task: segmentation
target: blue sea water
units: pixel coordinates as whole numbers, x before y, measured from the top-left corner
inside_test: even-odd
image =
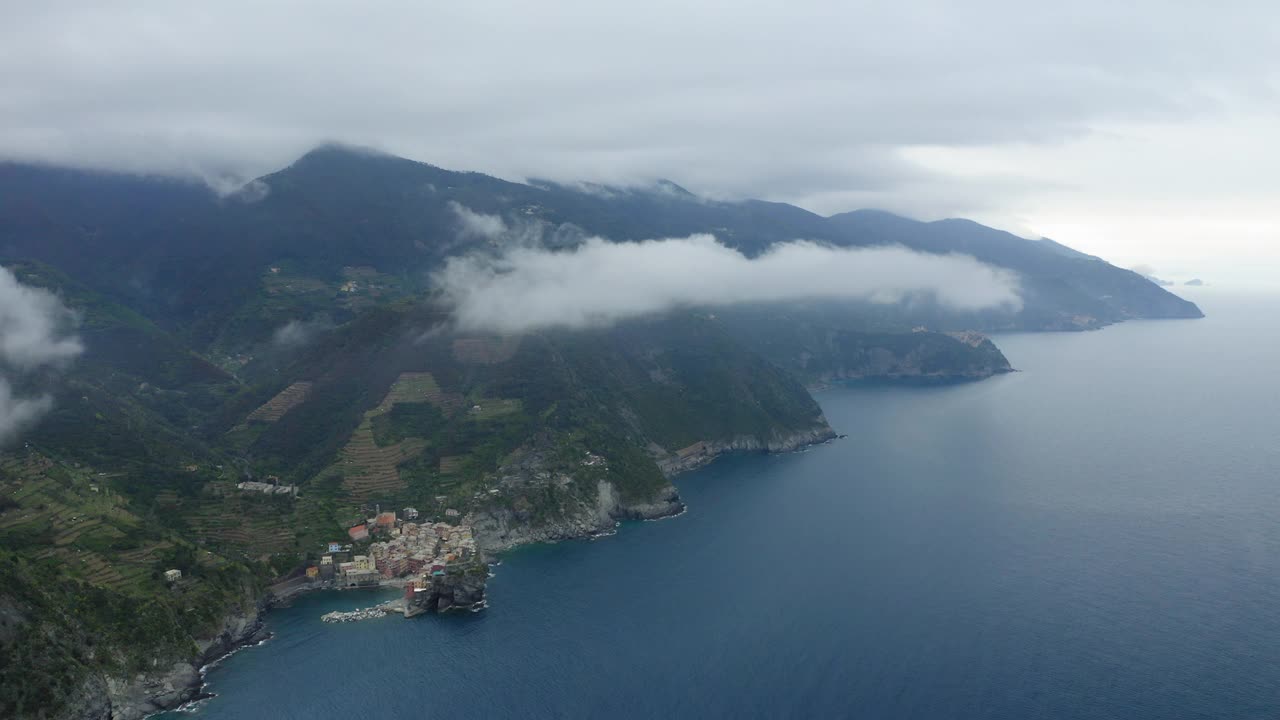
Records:
[[[208,673],[214,698],[198,706],[195,717],[250,719],[385,717],[515,718],[538,717],[1185,718],[1275,718],[1280,711],[1280,304],[1204,294],[1205,320],[1132,322],[1091,333],[1010,335],[996,339],[1019,372],[979,383],[943,388],[834,388],[817,395],[832,425],[850,437],[799,454],[729,458],[678,480],[690,512],[668,521],[628,524],[613,538],[522,549],[506,556],[490,586],[490,609],[475,615],[325,625],[318,618],[329,609],[367,606],[375,597],[350,593],[312,596],[268,616],[275,639],[235,655]]]

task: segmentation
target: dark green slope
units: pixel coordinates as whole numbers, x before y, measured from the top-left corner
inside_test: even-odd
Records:
[[[194,657],[198,640],[217,634],[228,614],[251,610],[261,582],[271,571],[245,556],[215,554],[189,534],[181,519],[185,507],[224,472],[218,469],[225,457],[207,436],[210,422],[236,383],[145,318],[40,263],[4,263],[25,283],[53,290],[79,315],[84,354],[67,368],[38,379],[34,390],[52,390],[53,410],[15,444],[0,450],[0,717],[83,717],[106,708],[104,677],[127,678]],[[163,570],[181,569],[183,582],[171,585],[162,580]]]
[[[73,457],[84,462],[173,470],[187,458],[207,455],[211,419],[237,390],[238,382],[142,315],[87,288],[65,274],[40,262],[3,262],[22,283],[52,290],[79,318],[77,334],[85,350],[68,368],[47,379],[54,393],[53,410],[23,439],[36,445],[56,448],[60,457]]]
[[[1186,318],[1203,317],[1198,308],[1139,275],[1050,241],[1031,241],[966,220],[954,219],[923,223],[876,211],[858,211],[830,217],[827,222],[855,244],[899,244],[926,252],[941,253],[955,252],[970,255],[984,262],[1014,270],[1022,277],[1025,309],[1016,327],[1069,329],[1076,325],[1097,325],[1133,318]],[[1071,323],[1072,315],[1093,317],[1095,322]]]
[[[1075,329],[1140,317],[1199,317],[1199,309],[1140,276],[1052,243],[1031,241],[965,221],[918,222],[880,212],[861,211],[824,218],[789,205],[756,201],[729,203],[701,199],[667,182],[641,189],[513,183],[475,173],[454,172],[401,158],[327,145],[309,153],[287,168],[259,179],[239,195],[220,199],[198,186],[177,181],[16,165],[0,165],[0,253],[44,260],[66,270],[90,286],[126,302],[205,349],[229,343],[228,324],[251,313],[267,265],[286,264],[296,274],[325,281],[341,281],[344,268],[367,266],[394,278],[410,291],[420,288],[425,272],[450,256],[489,246],[484,238],[461,236],[454,203],[481,213],[498,214],[511,225],[537,223],[558,245],[597,234],[618,241],[709,233],[753,256],[775,243],[801,238],[852,247],[894,243],[929,253],[962,252],[1021,274],[1026,302],[1022,313],[961,316],[942,311],[903,320],[962,328]]]
[[[702,440],[727,440],[737,435],[783,435],[825,426],[819,407],[793,377],[740,345],[715,321],[689,314],[627,323],[605,330],[537,333],[518,338],[460,335],[444,330],[421,337],[442,318],[439,314],[408,306],[380,309],[328,334],[315,350],[236,400],[236,412],[245,414],[294,381],[314,382],[312,395],[278,421],[246,435],[245,453],[265,471],[303,483],[320,472],[360,423],[361,415],[378,405],[401,373],[431,373],[442,394],[452,397],[463,412],[397,406],[388,419],[387,438],[413,437],[404,429],[417,422],[427,429],[426,464],[446,456],[469,456],[490,440],[464,409],[495,400],[517,400],[520,408],[503,419],[501,447],[480,448],[485,460],[472,469],[479,473],[495,471],[502,457],[540,432],[567,434],[583,432],[610,434],[610,444],[623,443],[643,451],[651,442],[672,450]],[[472,359],[459,347],[496,348],[492,358]],[[233,413],[224,424],[239,422]]]
[[[917,328],[911,331],[892,331],[865,320],[866,314],[851,315],[863,322],[851,320],[848,307],[838,304],[794,304],[771,308],[733,308],[717,313],[727,331],[745,346],[806,382],[813,384],[844,380],[923,384],[940,384],[977,380],[1012,371],[1011,365],[994,343],[975,332],[944,333]]]

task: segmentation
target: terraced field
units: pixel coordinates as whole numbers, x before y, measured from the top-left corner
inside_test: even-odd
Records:
[[[370,418],[366,417],[342,451],[337,468],[344,477],[343,483],[353,501],[362,502],[378,496],[397,493],[405,489],[406,485],[399,475],[397,466],[421,453],[427,446],[426,440],[410,438],[396,444],[380,447],[375,443]]]
[[[27,543],[33,558],[57,561],[71,576],[100,587],[127,592],[144,592],[153,579],[158,551],[172,544],[154,540],[130,539],[144,523],[127,510],[125,500],[97,482],[98,478],[88,471],[57,464],[32,452],[24,457],[7,456],[0,460],[0,491],[18,504],[0,515],[0,534],[15,544]]]
[[[369,411],[342,451],[338,463],[328,471],[342,473],[344,486],[351,500],[358,503],[403,491],[408,486],[400,476],[397,466],[419,455],[427,446],[427,442],[419,438],[409,438],[391,445],[378,446],[374,440],[371,419],[390,411],[394,405],[404,403],[430,403],[447,415],[455,413],[464,403],[460,394],[443,392],[430,372],[402,373],[376,408]]]
[[[372,416],[390,411],[393,405],[399,403],[437,403],[443,394],[433,375],[427,371],[418,373],[401,373],[379,405],[368,414]]]
[[[296,545],[292,511],[282,513],[277,505],[262,497],[251,495],[227,495],[210,502],[203,503],[197,511],[187,514],[184,519],[199,541],[240,553],[267,554],[292,551]]]
[[[456,411],[463,403],[463,397],[456,393],[449,393],[442,390],[430,372],[413,372],[401,374],[378,406],[369,413],[370,417],[390,411],[394,404],[403,403],[429,403],[438,408],[447,416]]]
[[[247,417],[247,421],[266,422],[276,422],[292,409],[306,400],[312,390],[313,384],[307,381],[300,381],[292,384],[269,401],[255,410]]]
[[[440,459],[439,468],[440,475],[452,475],[460,471],[466,463],[467,456],[447,456]]]

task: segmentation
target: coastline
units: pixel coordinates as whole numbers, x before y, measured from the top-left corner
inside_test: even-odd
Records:
[[[369,588],[342,588],[325,585],[285,581],[266,588],[250,613],[228,615],[222,631],[209,641],[193,661],[175,663],[169,672],[124,681],[108,677],[104,713],[85,715],[96,720],[141,720],[172,711],[180,711],[213,696],[205,691],[207,672],[240,650],[258,645],[272,638],[262,618],[272,609],[287,606],[303,594],[324,591],[384,589],[403,586],[403,580],[394,577]],[[595,508],[591,522],[574,522],[561,526],[526,529],[517,540],[486,547],[484,552],[496,555],[525,545],[573,540],[592,540],[616,534],[622,521],[654,521],[678,517],[688,511],[675,485],[669,483],[653,500],[643,503],[626,504],[612,494],[612,488],[601,490],[606,502]],[[821,424],[807,430],[766,439],[744,435],[726,441],[704,442],[705,451],[682,459],[674,454],[657,462],[667,480],[705,466],[728,454],[779,454],[800,451],[841,437],[821,417]],[[488,564],[491,568],[502,561],[499,557]]]

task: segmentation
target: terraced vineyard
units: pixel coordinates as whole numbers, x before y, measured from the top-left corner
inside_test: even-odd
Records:
[[[341,454],[339,469],[344,478],[344,485],[353,501],[362,502],[379,495],[396,493],[405,489],[406,485],[399,476],[397,466],[422,452],[428,446],[425,440],[412,438],[381,448],[374,442],[371,421],[367,416],[354,433]]]
[[[85,535],[119,537],[124,534],[117,526],[136,526],[140,521],[123,508],[123,500],[102,489],[83,472],[73,472],[33,453],[33,457],[21,459],[10,457],[0,464],[0,488],[15,504],[0,515],[0,534],[20,543],[25,536],[47,538],[51,547],[69,546]]]
[[[431,403],[447,414],[456,410],[461,404],[461,397],[443,392],[430,372],[401,373],[378,406],[368,412],[343,449],[338,464],[330,469],[343,475],[343,485],[352,501],[361,503],[370,499],[403,491],[407,486],[400,476],[397,466],[418,455],[427,447],[427,442],[419,438],[408,438],[395,444],[380,446],[375,442],[371,419],[391,410],[394,405],[404,403]]]
[[[428,372],[401,373],[378,407],[371,411],[370,416],[390,411],[393,405],[399,403],[429,403],[446,412],[457,407],[461,402],[461,397],[454,394],[447,394],[440,388],[433,375]]]
[[[301,381],[292,384],[269,401],[252,412],[248,417],[247,421],[266,422],[276,422],[292,409],[306,400],[312,390],[313,384],[307,381]]]
[[[7,456],[0,460],[0,491],[16,503],[0,514],[0,535],[9,547],[28,546],[35,559],[56,561],[72,577],[96,586],[123,592],[145,592],[148,584],[154,582],[156,553],[172,544],[143,537],[140,531],[144,522],[125,508],[125,499],[99,483],[89,471],[58,464],[36,453],[29,453],[25,456]]]
[[[187,516],[186,520],[193,530],[197,540],[225,550],[260,555],[292,551],[295,545],[295,535],[292,529],[290,513],[282,514],[260,498],[225,498],[222,503],[207,505]]]
[[[442,475],[452,475],[457,473],[464,467],[466,460],[466,456],[447,456],[441,458],[439,464],[439,473]]]

